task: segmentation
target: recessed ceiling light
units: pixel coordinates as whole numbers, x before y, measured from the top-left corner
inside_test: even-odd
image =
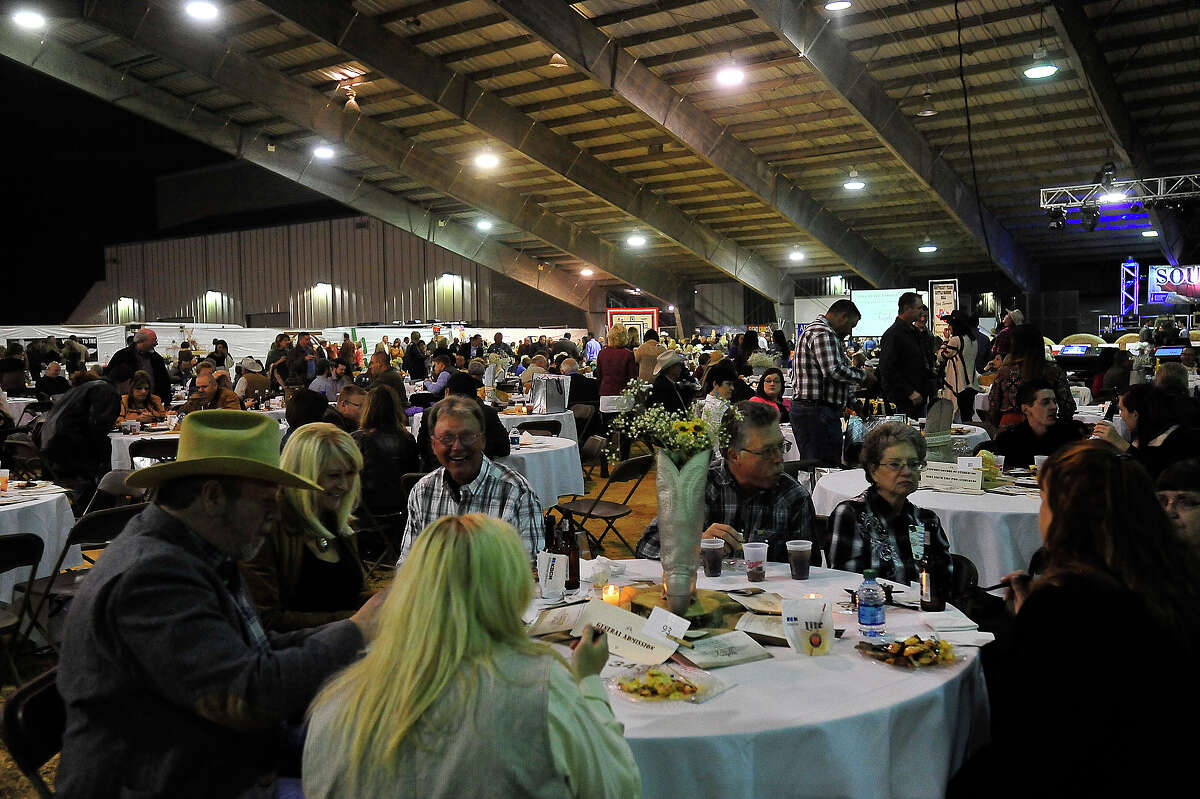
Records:
[[[627,245],[634,247],[640,247],[646,244],[646,238],[639,233],[635,232],[626,239]]]
[[[493,228],[493,224],[489,219],[484,218],[477,221],[476,224],[477,229],[483,231],[487,231]]]
[[[474,162],[477,167],[484,169],[494,169],[499,165],[500,161],[499,157],[490,151],[485,151],[480,153],[475,157]]]
[[[335,154],[335,152],[333,148],[327,145],[319,145],[313,149],[313,155],[317,158],[325,160],[333,158]]]
[[[1151,230],[1144,230],[1140,233],[1142,237],[1151,238],[1155,238],[1159,236],[1158,230],[1149,229]]]
[[[1030,79],[1043,79],[1054,75],[1058,70],[1058,66],[1047,58],[1047,50],[1040,45],[1034,52],[1032,61],[1029,66],[1024,69],[1023,74]]]
[[[716,80],[721,86],[731,87],[739,85],[743,83],[745,75],[743,70],[735,63],[728,63],[720,68],[716,74]]]
[[[828,11],[840,11],[845,10],[851,7],[852,3],[850,0],[830,0],[830,2],[826,2],[824,8]]]
[[[848,180],[843,184],[844,189],[848,191],[860,191],[866,187],[866,183],[860,179],[856,169],[851,169],[850,171]]]
[[[580,271],[580,275],[584,277],[590,277],[594,275],[594,270],[589,268],[585,268]]]
[[[804,253],[797,248],[795,248],[790,251],[788,256],[789,260],[796,262],[803,261],[805,257]]]
[[[41,14],[35,11],[27,9],[21,9],[14,12],[12,16],[12,21],[18,26],[30,30],[39,30],[45,27],[46,23],[45,17]]]
[[[218,7],[214,3],[203,0],[193,0],[185,5],[185,10],[188,15],[197,20],[204,21],[211,21],[217,18],[219,13]]]
[[[918,252],[925,253],[932,253],[937,251],[938,247],[933,243],[928,235],[927,235],[922,243],[918,247]]]

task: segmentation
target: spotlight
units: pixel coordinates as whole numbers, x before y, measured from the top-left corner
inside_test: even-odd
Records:
[[[493,224],[489,219],[484,218],[477,221],[476,224],[476,228],[481,231],[487,231],[492,230]]]
[[[851,168],[848,179],[843,185],[844,189],[848,191],[860,191],[866,187],[866,183],[860,179],[856,169]]]
[[[926,235],[922,243],[917,248],[918,252],[923,253],[932,253],[937,251],[938,247],[932,242],[930,237]]]
[[[742,84],[744,80],[744,71],[734,62],[730,62],[719,69],[716,74],[716,80],[721,86],[732,87]]]
[[[1053,76],[1058,70],[1058,66],[1048,59],[1045,47],[1041,46],[1034,50],[1032,62],[1024,69],[1023,73],[1026,78],[1037,80],[1047,78]]]
[[[842,11],[851,7],[852,3],[850,0],[830,0],[830,2],[826,2],[824,6],[825,10],[830,11]]]
[[[1090,233],[1094,231],[1100,219],[1100,210],[1098,206],[1094,204],[1084,205],[1080,210],[1083,230]]]
[[[335,152],[333,148],[327,145],[318,145],[312,152],[313,156],[320,159],[325,160],[333,158],[335,154]]]
[[[925,91],[922,96],[923,98],[922,108],[916,113],[916,116],[925,118],[935,116],[939,112],[932,106],[932,96],[929,91]]]
[[[626,243],[632,247],[640,247],[646,244],[646,238],[639,233],[635,232],[627,238]]]
[[[667,307],[667,311],[669,312],[673,312],[675,310],[675,306],[673,304],[669,304]]]
[[[1048,210],[1047,214],[1049,219],[1048,225],[1048,229],[1052,231],[1059,232],[1063,230],[1065,226],[1065,214],[1063,210],[1059,208]]]
[[[1152,238],[1156,238],[1160,235],[1157,230],[1150,229],[1141,231],[1141,237]]]
[[[211,21],[217,18],[219,12],[217,7],[214,3],[203,0],[193,0],[192,2],[188,2],[185,7],[186,13],[193,18],[200,21]]]
[[[500,161],[498,156],[489,151],[483,151],[476,156],[474,160],[475,165],[482,169],[494,169],[499,165]]]
[[[12,21],[19,27],[29,30],[40,30],[46,26],[46,19],[42,14],[32,10],[24,9],[16,10],[12,15]]]

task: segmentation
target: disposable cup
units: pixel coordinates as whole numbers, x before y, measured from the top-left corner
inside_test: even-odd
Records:
[[[8,489],[8,485],[10,472],[8,469],[0,469],[0,491],[5,491]]]
[[[808,580],[811,563],[812,542],[807,540],[788,540],[786,544],[790,570],[792,580]]]
[[[993,460],[995,465],[998,469],[1003,470],[1005,463],[1005,456],[1001,455],[993,455]]]
[[[723,555],[725,543],[721,538],[701,539],[701,555],[706,577],[721,577]]]
[[[1037,468],[1039,472],[1047,460],[1049,456],[1045,455],[1034,455],[1034,464]]]
[[[765,580],[765,564],[767,553],[767,544],[762,542],[748,542],[743,545],[748,580],[752,582],[759,582]]]

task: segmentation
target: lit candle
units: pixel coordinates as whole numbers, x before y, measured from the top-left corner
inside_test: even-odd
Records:
[[[804,599],[821,599],[823,595],[814,593],[810,593],[805,595]]]
[[[620,598],[620,587],[611,584],[604,587],[602,599],[609,604],[619,604]]]

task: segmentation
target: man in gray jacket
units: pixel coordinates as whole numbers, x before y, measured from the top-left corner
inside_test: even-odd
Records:
[[[156,796],[187,797],[273,796],[288,723],[297,723],[324,680],[352,661],[371,637],[372,622],[383,595],[376,595],[348,620],[281,635],[265,633],[238,571],[238,560],[249,560],[262,544],[267,524],[277,522],[279,486],[313,490],[319,486],[278,467],[278,426],[267,417],[240,411],[215,410],[192,413],[183,422],[178,460],[136,471],[128,480],[131,486],[157,488],[155,503],[134,517],[86,576],[67,616],[57,682],[66,706],[66,725],[57,783],[58,795],[76,797]]]

